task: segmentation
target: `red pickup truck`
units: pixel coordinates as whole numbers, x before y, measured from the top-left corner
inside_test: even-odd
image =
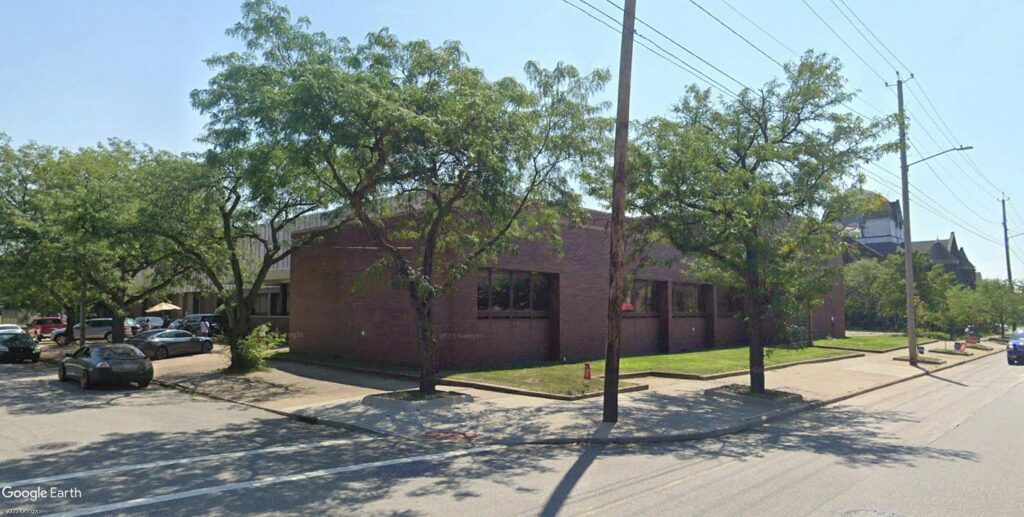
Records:
[[[62,321],[60,317],[37,317],[32,320],[28,328],[28,333],[34,337],[36,336],[49,337],[55,329],[61,329],[66,327],[66,323]]]

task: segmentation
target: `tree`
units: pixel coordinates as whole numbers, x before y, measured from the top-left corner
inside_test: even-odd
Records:
[[[82,276],[77,273],[75,260],[67,253],[59,232],[50,222],[49,197],[57,194],[47,188],[44,182],[47,169],[53,167],[59,151],[52,147],[31,143],[16,147],[12,146],[8,137],[0,132],[0,295],[5,305],[24,308],[35,312],[52,313],[62,311],[68,315],[68,325],[74,325],[79,313],[76,309],[81,303],[87,307],[99,300],[99,296],[84,283]]]
[[[122,342],[125,336],[123,321],[133,306],[159,295],[181,282],[190,268],[179,249],[152,236],[158,221],[177,218],[177,211],[167,211],[156,220],[146,215],[146,208],[156,201],[154,187],[163,181],[160,165],[167,154],[129,141],[111,139],[107,143],[74,151],[62,150],[44,179],[44,190],[53,193],[46,198],[47,221],[59,233],[58,237],[66,255],[75,262],[75,270],[89,287],[96,292],[112,311],[112,342]]]
[[[292,235],[304,218],[326,208],[321,195],[282,159],[283,154],[274,149],[252,144],[230,149],[223,148],[209,152],[201,159],[189,156],[166,157],[161,165],[165,178],[156,201],[147,208],[150,217],[158,218],[168,210],[181,214],[155,228],[154,233],[181,251],[195,272],[195,283],[221,300],[227,323],[224,333],[231,352],[230,370],[247,371],[259,366],[259,355],[242,353],[241,346],[252,329],[251,320],[257,297],[271,269],[289,257],[297,249],[311,242],[327,229],[321,228],[296,238]],[[325,215],[322,220],[331,228],[338,222]]]
[[[770,81],[759,91],[743,90],[735,100],[713,101],[710,92],[691,85],[669,118],[655,117],[641,125],[633,156],[632,209],[647,218],[657,235],[685,254],[695,255],[742,287],[743,315],[749,330],[751,391],[764,392],[764,319],[774,291],[784,295],[793,278],[829,271],[826,262],[841,253],[840,221],[854,201],[848,187],[861,179],[854,174],[854,168],[879,156],[888,147],[874,143],[891,124],[891,119],[866,121],[840,109],[855,96],[846,90],[839,62],[824,55],[807,52],[798,63],[787,65],[785,81]],[[820,281],[811,283],[822,287],[829,283]]]
[[[983,304],[984,319],[979,319],[974,323],[986,325],[998,324],[1000,335],[1004,337],[1007,325],[1021,321],[1021,314],[1024,310],[1024,296],[1019,291],[1012,289],[1002,281],[994,279],[984,279],[979,281],[976,287],[980,303]]]
[[[333,206],[351,215],[380,250],[379,270],[386,271],[408,297],[414,315],[421,364],[420,389],[425,393],[434,392],[439,358],[433,327],[433,301],[467,274],[513,248],[516,238],[556,237],[561,217],[579,217],[580,200],[568,182],[576,171],[603,158],[607,123],[596,118],[603,107],[592,105],[588,99],[608,81],[607,71],[584,75],[566,64],[549,71],[529,62],[525,70],[529,86],[510,78],[490,82],[481,70],[469,66],[463,48],[454,41],[435,47],[424,41],[401,42],[386,30],[368,35],[361,46],[310,31],[308,18],[292,21],[289,11],[269,1],[250,1],[243,5],[243,20],[228,32],[244,40],[247,51],[216,56],[208,61],[219,70],[206,89],[193,93],[194,104],[211,117],[207,138],[222,150],[259,143],[276,149],[330,194]]]

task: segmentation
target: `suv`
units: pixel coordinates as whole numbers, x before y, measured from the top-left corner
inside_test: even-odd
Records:
[[[57,329],[66,328],[66,323],[59,317],[36,317],[30,323],[28,329],[28,333],[36,337],[48,337]]]
[[[225,319],[223,315],[219,314],[192,314],[185,317],[181,324],[180,329],[185,330],[194,334],[199,335],[200,321],[207,321],[210,326],[210,335],[216,335],[221,333],[225,324]]]
[[[1020,364],[1024,358],[1024,331],[1019,330],[1013,333],[1008,343],[1006,351],[1007,353],[1007,361],[1009,365]]]
[[[112,318],[96,318],[85,320],[85,339],[105,339],[108,343],[112,341]],[[75,324],[72,330],[72,339],[78,339],[82,337],[81,324]],[[124,326],[124,335],[129,338],[132,334],[132,328],[127,322]]]

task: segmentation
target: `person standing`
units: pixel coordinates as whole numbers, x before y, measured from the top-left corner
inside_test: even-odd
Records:
[[[210,324],[206,319],[202,319],[199,325],[199,333],[201,337],[209,337],[210,329]]]

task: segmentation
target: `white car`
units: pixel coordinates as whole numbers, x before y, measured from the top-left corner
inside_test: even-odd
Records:
[[[19,325],[13,324],[0,324],[0,333],[26,333]]]

